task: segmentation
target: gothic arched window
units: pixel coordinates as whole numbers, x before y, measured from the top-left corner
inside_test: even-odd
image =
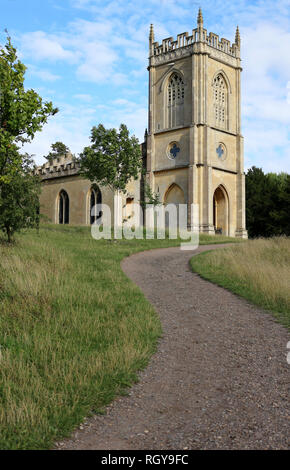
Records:
[[[59,224],[69,224],[69,199],[68,195],[66,191],[62,190],[59,195]]]
[[[227,85],[225,80],[222,74],[218,74],[215,78],[213,83],[214,103],[214,114],[215,126],[223,128],[227,128],[227,112],[228,92]]]
[[[167,123],[167,127],[170,128],[178,126],[183,125],[184,121],[184,97],[185,95],[184,82],[181,76],[177,73],[173,73],[170,78],[168,83],[167,94],[167,104],[168,108]]]
[[[89,203],[90,211],[89,217],[90,223],[91,225],[98,221],[102,216],[101,206],[102,202],[102,195],[100,190],[98,186],[94,184],[91,188],[90,193],[90,205]]]

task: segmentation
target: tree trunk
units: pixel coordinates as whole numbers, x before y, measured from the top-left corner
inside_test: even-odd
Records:
[[[8,243],[11,243],[12,241],[12,234],[10,229],[11,228],[6,226],[6,231],[7,235]]]

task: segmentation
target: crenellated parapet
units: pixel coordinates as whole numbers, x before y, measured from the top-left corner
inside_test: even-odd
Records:
[[[75,175],[79,173],[80,166],[78,162],[75,161],[73,156],[70,152],[64,155],[47,162],[42,165],[35,168],[34,174],[40,176],[41,180],[44,180],[58,178]]]
[[[203,19],[201,10],[199,10],[198,19],[198,27],[192,30],[192,34],[190,36],[188,32],[178,34],[176,40],[172,37],[163,39],[161,44],[158,42],[154,42],[154,36],[153,25],[151,25],[149,38],[150,64],[152,65],[156,65],[179,58],[183,56],[186,56],[198,51],[203,47],[203,52],[207,52],[212,55],[224,55],[224,59],[234,65],[233,61],[240,60],[240,36],[238,28],[237,29],[235,41],[234,43],[224,38],[220,38],[217,34],[211,32],[207,34],[207,30],[203,26]]]

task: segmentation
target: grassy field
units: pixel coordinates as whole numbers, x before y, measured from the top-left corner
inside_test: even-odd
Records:
[[[50,448],[55,440],[69,435],[73,428],[92,412],[98,412],[118,394],[124,393],[125,388],[136,380],[136,371],[144,368],[155,349],[162,330],[158,317],[139,289],[127,279],[120,267],[121,260],[132,253],[148,249],[178,245],[178,241],[167,240],[97,241],[92,239],[88,228],[52,226],[40,229],[40,234],[30,231],[16,238],[16,245],[10,246],[1,241],[0,249],[0,449],[37,449]],[[201,243],[217,243],[231,240],[221,237],[201,236]]]
[[[224,287],[260,306],[268,310],[272,311],[276,319],[289,328],[290,326],[290,237],[276,237],[269,239],[264,239],[250,240],[245,243],[212,252],[206,252],[192,258],[191,262],[193,270],[197,272],[203,277]]]

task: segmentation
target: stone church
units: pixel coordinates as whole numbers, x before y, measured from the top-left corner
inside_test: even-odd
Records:
[[[245,182],[243,156],[243,138],[241,134],[241,79],[240,36],[238,27],[234,43],[207,31],[204,27],[202,13],[199,9],[197,25],[190,36],[187,32],[177,35],[177,40],[171,37],[163,40],[161,44],[155,42],[152,24],[149,39],[149,89],[148,128],[142,150],[147,182],[163,203],[188,204],[188,225],[192,225],[191,204],[198,204],[200,231],[209,234],[221,233],[228,236],[247,237],[245,222]],[[53,223],[81,225],[89,225],[95,221],[90,209],[98,202],[109,205],[113,211],[113,193],[110,189],[93,184],[80,176],[78,167],[69,154],[37,169],[42,179],[41,212]],[[142,193],[144,182],[140,179],[129,183],[122,201],[124,219],[130,217],[132,202],[143,200]]]

